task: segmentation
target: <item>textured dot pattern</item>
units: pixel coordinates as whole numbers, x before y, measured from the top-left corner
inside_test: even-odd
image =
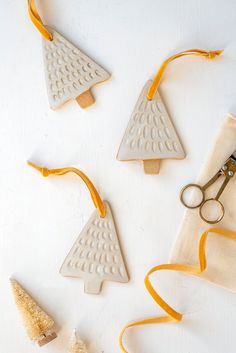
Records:
[[[149,159],[178,158],[184,158],[185,154],[176,132],[163,103],[160,96],[157,92],[153,100],[149,101],[146,96],[148,89],[151,85],[151,81],[148,81],[143,90],[140,96],[133,112],[124,136],[118,153],[118,159],[121,160],[137,159],[144,160]]]
[[[64,262],[61,269],[61,274],[65,276],[81,277],[86,281],[92,282],[94,281],[102,283],[105,280],[109,280],[121,282],[127,282],[128,278],[125,266],[123,260],[119,243],[113,219],[108,203],[105,203],[107,213],[105,218],[101,218],[96,210],[81,233]]]
[[[110,76],[108,72],[107,72],[79,49],[76,47],[54,30],[50,30],[53,35],[53,41],[48,41],[43,39],[43,52],[46,75],[46,80],[50,106],[55,109],[70,99],[74,99],[82,93],[86,91],[97,83],[107,80]]]

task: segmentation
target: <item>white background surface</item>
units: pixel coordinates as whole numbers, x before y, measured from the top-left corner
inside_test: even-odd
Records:
[[[93,89],[98,103],[86,111],[81,110],[74,100],[55,112],[48,107],[42,62],[40,35],[28,19],[26,1],[2,0],[0,13],[1,57],[0,113],[1,117],[0,144],[0,351],[6,353],[18,352],[33,353],[40,349],[27,339],[9,289],[8,278],[13,275],[54,318],[60,329],[58,339],[40,350],[47,353],[66,352],[71,331],[75,326],[87,344],[89,353],[119,352],[117,340],[119,332],[123,325],[132,320],[162,313],[145,291],[142,278],[150,267],[167,260],[184,212],[178,198],[180,186],[196,179],[207,151],[227,112],[235,113],[236,83],[236,1],[197,0],[179,1],[129,0],[124,1],[62,0],[40,1],[40,11],[44,20],[91,56],[112,73],[112,80]],[[175,307],[186,314],[184,322],[179,324],[144,327],[127,332],[126,343],[130,353],[171,353],[233,353],[235,349],[236,296],[202,281],[177,275],[161,274],[156,281],[158,288]],[[65,256],[94,208],[84,184],[74,175],[45,179],[26,165],[27,158],[51,168],[72,165],[80,168],[88,174],[103,196],[112,206],[131,279],[128,284],[106,283],[100,296],[88,296],[83,293],[83,281],[79,279],[67,279],[60,276],[58,270]],[[169,54],[192,47],[207,49],[226,49],[223,56],[213,61],[196,58],[181,59],[169,66],[160,90],[187,152],[187,158],[182,161],[163,161],[160,176],[144,176],[141,163],[122,163],[115,160],[119,144],[136,100],[145,81],[153,76],[161,63]]]

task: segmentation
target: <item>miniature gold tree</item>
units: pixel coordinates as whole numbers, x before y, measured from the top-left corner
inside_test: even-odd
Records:
[[[56,333],[52,331],[53,325],[54,327],[54,322],[52,318],[40,308],[37,304],[29,295],[19,284],[16,280],[12,279],[10,281],[17,308],[21,314],[25,328],[30,339],[37,342],[40,347],[48,343],[52,340],[57,337]]]
[[[80,338],[77,333],[75,329],[71,340],[69,349],[68,353],[87,353],[87,351],[86,347],[84,343]]]

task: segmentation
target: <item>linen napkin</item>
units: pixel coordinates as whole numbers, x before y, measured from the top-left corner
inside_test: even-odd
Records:
[[[223,204],[225,208],[225,213],[224,217],[219,223],[212,225],[206,223],[199,217],[199,209],[187,209],[171,254],[170,263],[182,263],[192,265],[198,263],[198,245],[201,234],[208,228],[217,227],[226,228],[236,232],[236,174],[229,182],[221,195],[220,200]],[[206,250],[208,267],[205,272],[199,276],[207,280],[223,287],[231,291],[236,292],[236,241],[211,234],[210,234],[207,240],[207,245]],[[199,179],[196,183],[203,185],[222,167],[224,163],[236,149],[236,117],[230,114],[228,114],[222,125],[206,161],[203,166]],[[218,181],[211,186],[206,192],[206,198],[215,197],[224,177],[220,177]],[[197,199],[197,191],[192,194],[193,201]]]

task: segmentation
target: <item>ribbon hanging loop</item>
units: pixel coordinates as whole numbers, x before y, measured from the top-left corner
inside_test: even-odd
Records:
[[[106,215],[106,209],[104,203],[100,197],[95,187],[89,178],[80,170],[76,168],[72,167],[60,168],[54,169],[50,169],[42,167],[39,166],[29,161],[28,160],[28,165],[39,171],[44,177],[51,175],[59,176],[64,175],[68,173],[74,173],[77,175],[83,180],[90,192],[91,197],[95,206],[98,210],[100,215],[103,219]]]
[[[51,41],[53,40],[53,38],[52,34],[51,34],[43,23],[43,22],[38,12],[35,2],[35,0],[28,0],[28,10],[30,18],[33,23],[38,30],[41,34],[46,40]]]
[[[178,53],[173,55],[164,61],[161,65],[154,79],[152,84],[149,89],[147,94],[147,98],[148,100],[152,100],[159,86],[163,76],[169,63],[181,57],[186,56],[201,56],[211,60],[220,55],[223,51],[224,50],[204,51],[206,50],[196,49],[190,49]]]

